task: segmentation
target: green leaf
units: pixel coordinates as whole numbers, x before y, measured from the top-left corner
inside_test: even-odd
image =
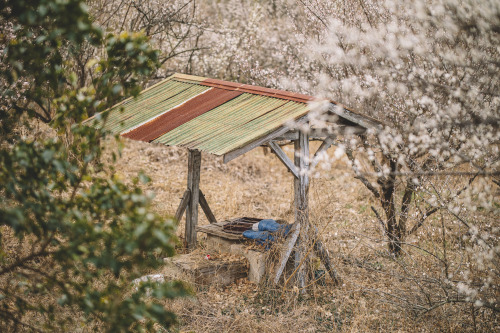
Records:
[[[42,154],[42,156],[45,162],[47,163],[51,161],[53,157],[55,152],[52,150],[48,150],[47,148]]]
[[[81,126],[80,122],[91,115],[105,110],[126,96],[134,96],[142,89],[137,83],[143,81],[145,73],[151,73],[158,67],[157,52],[153,50],[142,33],[126,33],[104,36],[101,29],[93,25],[84,0],[7,0],[2,5],[10,11],[0,13],[3,25],[13,27],[8,47],[4,49],[0,79],[8,88],[1,92],[0,106],[3,110],[17,110],[6,118],[0,112],[0,222],[2,226],[2,246],[7,232],[17,250],[0,252],[1,265],[28,258],[22,265],[31,276],[28,280],[16,270],[6,272],[0,281],[0,308],[0,317],[7,318],[13,314],[18,322],[29,322],[36,330],[59,331],[76,331],[76,322],[91,321],[103,331],[122,331],[142,330],[157,322],[167,327],[173,323],[172,314],[165,320],[167,312],[151,304],[143,289],[131,295],[130,282],[139,274],[146,274],[159,265],[158,248],[166,253],[173,254],[173,229],[166,228],[161,218],[150,211],[150,203],[137,182],[147,183],[151,180],[142,172],[132,183],[125,184],[116,177],[114,169],[103,156],[109,133],[102,128],[109,115],[105,112],[95,117],[94,127]],[[102,57],[87,63],[85,69],[97,67],[90,78],[80,78],[80,64],[86,51]],[[51,130],[33,131],[36,115],[45,117]],[[67,308],[79,319],[66,320]],[[1,312],[13,305],[16,312]],[[118,139],[118,156],[124,144]],[[28,110],[16,112],[20,105]],[[10,133],[24,133],[25,138]],[[178,295],[174,287],[169,294]]]

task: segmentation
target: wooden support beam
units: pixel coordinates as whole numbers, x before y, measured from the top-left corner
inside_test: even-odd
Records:
[[[339,108],[336,104],[330,103],[329,111],[333,113],[342,118],[344,118],[366,129],[374,129],[379,131],[383,128],[383,124],[379,121],[375,119],[355,113],[345,108]]]
[[[294,162],[299,171],[299,177],[294,179],[295,218],[295,222],[301,225],[301,230],[297,248],[295,255],[295,264],[297,271],[298,286],[304,293],[307,282],[306,265],[301,263],[308,261],[305,257],[307,254],[309,242],[308,236],[309,226],[309,214],[308,201],[309,179],[308,170],[309,172],[309,139],[308,135],[302,132],[299,132],[299,139],[294,142],[295,152]]]
[[[309,167],[308,163],[309,153],[309,138],[307,134],[300,132],[298,140],[294,141],[295,151],[294,158],[295,166],[298,172],[298,177],[294,177],[294,191],[295,213],[295,220],[290,233],[286,241],[282,250],[274,279],[274,284],[278,283],[284,268],[295,245],[298,244],[295,254],[295,266],[299,265],[307,251],[308,216],[308,196],[309,178],[308,171]],[[298,274],[299,286],[305,292],[306,278],[305,264],[298,269]],[[300,242],[297,244],[300,233]]]
[[[291,129],[286,126],[282,126],[272,131],[266,135],[242,147],[233,150],[225,154],[224,155],[223,162],[226,163],[261,145],[289,131]],[[307,121],[307,115],[296,120],[296,124],[298,125],[302,124]]]
[[[300,140],[294,141],[295,149],[295,165],[302,170],[294,181],[295,211],[295,221],[292,227],[290,234],[285,242],[280,255],[280,260],[277,266],[276,273],[273,282],[276,285],[279,281],[288,260],[295,244],[297,244],[295,260],[296,269],[299,264],[306,261],[303,256],[307,254],[309,243],[307,233],[309,228],[308,213],[308,194],[309,180],[307,172],[309,169],[308,162],[309,152],[308,137],[304,134],[300,134]],[[334,282],[338,285],[341,280],[331,262],[328,251],[321,242],[316,228],[314,228],[314,250],[317,254]],[[304,293],[307,282],[306,265],[302,265],[298,270],[297,277],[300,287]],[[332,137],[327,137],[315,153],[315,157],[320,153],[329,148],[335,139]],[[301,226],[304,226],[301,233]],[[298,240],[300,234],[300,242]]]
[[[189,204],[187,208],[186,216],[185,237],[188,249],[194,249],[196,246],[197,237],[196,228],[198,221],[199,188],[201,165],[201,152],[197,150],[189,150],[188,155],[188,173],[187,186],[191,194]]]
[[[205,214],[205,215],[211,224],[217,223],[215,216],[211,210],[207,201],[202,191],[200,189],[199,192],[199,202]]]
[[[175,219],[178,221],[180,221],[189,203],[190,197],[190,193],[191,193],[189,189],[187,189],[184,193],[180,203],[177,210],[175,214]]]
[[[309,133],[309,140],[321,140],[328,137],[335,137],[336,135],[355,134],[362,134],[366,132],[366,128],[359,126],[332,125],[327,128],[317,129],[311,129]],[[293,141],[298,140],[299,130],[291,130],[273,139],[275,141]]]
[[[334,137],[327,137],[322,143],[314,155],[311,163],[310,168],[313,168],[318,164],[319,160],[319,155],[324,152],[331,146],[335,139]]]
[[[273,151],[280,160],[296,178],[299,177],[298,170],[297,168],[282,149],[279,145],[278,145],[273,141],[269,141],[268,145]]]
[[[311,140],[316,139],[321,139],[333,134],[330,130],[326,128],[322,128],[324,129],[310,129],[309,135],[309,139]],[[300,130],[291,130],[274,139],[276,141],[284,140],[288,140],[293,141],[298,140]]]

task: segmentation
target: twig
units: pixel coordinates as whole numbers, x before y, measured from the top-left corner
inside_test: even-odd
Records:
[[[413,226],[413,227],[408,234],[409,235],[410,235],[416,232],[423,224],[428,217],[440,209],[439,207],[435,207],[424,213],[424,214],[417,224]]]
[[[380,198],[380,194],[378,190],[368,181],[355,165],[355,160],[351,149],[346,149],[346,154],[351,162],[352,162],[352,168],[355,173],[355,178],[359,180],[373,193],[376,198]]]
[[[379,214],[376,209],[372,206],[371,207],[372,211],[374,212],[376,216],[378,221],[380,224],[385,235],[387,235],[387,230],[385,225]]]

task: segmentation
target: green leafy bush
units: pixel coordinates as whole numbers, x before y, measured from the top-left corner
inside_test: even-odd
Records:
[[[174,220],[163,218],[150,211],[150,198],[141,191],[139,182],[149,181],[145,175],[138,175],[131,185],[126,185],[113,175],[113,168],[102,163],[101,156],[107,135],[104,131],[78,125],[88,116],[104,110],[124,97],[138,94],[142,80],[157,68],[158,52],[150,47],[146,37],[139,33],[124,33],[104,36],[103,32],[91,22],[84,2],[79,0],[2,0],[0,4],[0,115],[0,331],[43,331],[62,330],[81,325],[104,331],[150,330],[154,327],[169,328],[175,321],[175,316],[161,305],[161,300],[187,295],[187,288],[178,282],[132,284],[133,280],[161,264],[163,255],[174,255]],[[102,57],[87,63],[93,70],[92,83],[86,86],[79,85],[72,64],[83,44],[102,51]],[[50,123],[60,136],[41,138],[22,134],[30,131],[35,119]],[[105,113],[99,121],[106,121]]]

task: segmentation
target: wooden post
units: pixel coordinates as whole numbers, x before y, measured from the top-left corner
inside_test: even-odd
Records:
[[[295,220],[295,223],[301,225],[301,230],[295,254],[295,266],[301,265],[298,269],[297,273],[298,285],[304,293],[307,282],[306,265],[307,258],[305,258],[308,248],[308,234],[309,228],[308,201],[309,179],[308,170],[309,172],[309,139],[308,135],[299,130],[299,136],[298,140],[294,141],[295,154],[294,159],[295,165],[300,176],[294,179]]]
[[[201,164],[201,152],[197,150],[189,150],[188,155],[188,173],[187,186],[190,193],[190,198],[186,213],[185,237],[188,249],[195,249],[197,239],[196,228],[198,221],[199,188]]]

